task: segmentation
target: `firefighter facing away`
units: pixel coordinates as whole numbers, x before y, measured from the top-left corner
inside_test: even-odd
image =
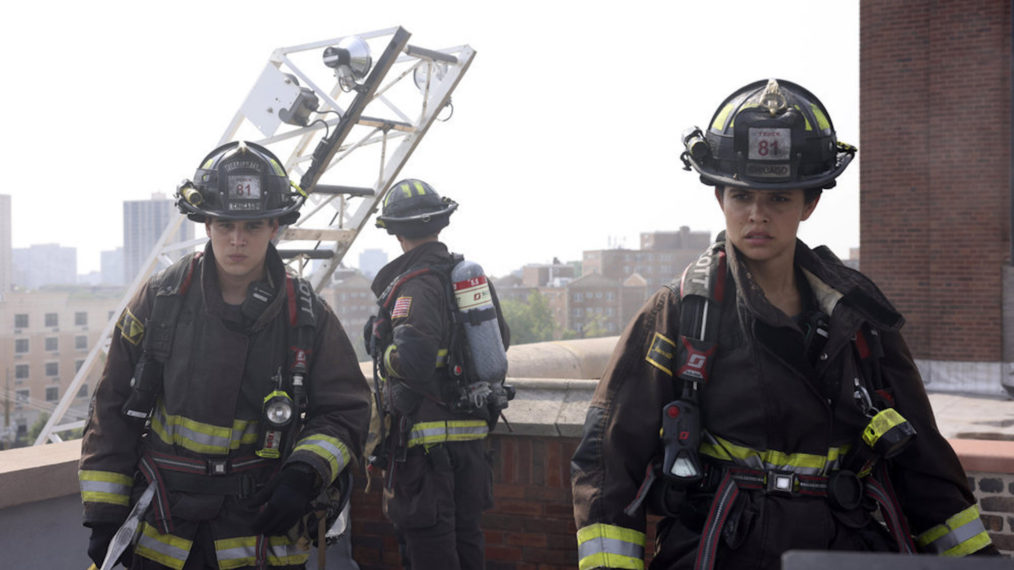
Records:
[[[811,249],[795,237],[800,223],[812,215],[822,193],[848,165],[857,149],[837,141],[829,113],[815,96],[797,84],[779,79],[744,85],[721,104],[705,132],[695,128],[684,136],[683,162],[713,188],[727,225],[714,244],[675,281],[659,289],[625,330],[589,406],[581,442],[572,459],[572,488],[581,568],[644,568],[646,514],[660,515],[651,569],[779,568],[782,552],[795,549],[816,550],[922,552],[953,556],[996,554],[955,453],[938,431],[919,373],[900,333],[903,319],[869,278],[843,265],[826,247]]]
[[[179,186],[177,206],[192,220],[204,223],[210,241],[201,253],[187,255],[146,283],[121,314],[103,374],[95,392],[83,440],[79,474],[86,526],[92,529],[87,555],[100,567],[108,550],[129,568],[303,568],[308,556],[302,537],[317,539],[313,517],[332,507],[348,471],[361,456],[369,422],[369,389],[348,338],[334,314],[305,281],[289,274],[271,241],[282,226],[296,221],[303,193],[290,183],[283,167],[270,151],[253,143],[232,142],[215,149],[200,163],[193,181]],[[118,528],[137,514],[142,515],[133,541],[125,547],[112,539]]]
[[[376,225],[395,235],[404,253],[380,270],[371,286],[378,299],[378,315],[365,328],[366,343],[374,357],[382,427],[381,442],[371,459],[371,468],[384,476],[383,509],[402,540],[402,563],[414,569],[484,569],[484,542],[480,524],[481,512],[492,506],[491,463],[485,439],[514,392],[504,384],[509,333],[493,290],[477,264],[452,253],[437,237],[458,205],[448,198],[441,198],[428,183],[412,178],[395,183],[389,190]]]

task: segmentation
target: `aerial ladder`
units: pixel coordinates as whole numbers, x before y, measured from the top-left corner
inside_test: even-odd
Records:
[[[353,36],[340,37],[275,50],[217,144],[244,139],[267,147],[282,161],[289,176],[307,195],[299,220],[281,229],[276,247],[291,269],[309,280],[317,292],[326,286],[348,250],[377,209],[385,193],[433,123],[453,113],[451,96],[471,63],[476,52],[467,45],[441,49],[428,49],[409,44],[411,34],[400,26]],[[106,353],[119,315],[152,274],[205,242],[206,238],[181,242],[175,241],[185,216],[173,216],[130,285],[38,437],[34,445],[63,441],[59,433],[83,427],[85,419],[63,420],[82,385]]]

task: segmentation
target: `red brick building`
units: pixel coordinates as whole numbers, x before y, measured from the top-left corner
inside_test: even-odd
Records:
[[[931,389],[1002,393],[1004,384],[1014,387],[1014,380],[1007,380],[1014,355],[1014,321],[1005,327],[1004,306],[1013,302],[1003,283],[1010,270],[1011,165],[1011,2],[998,0],[900,1],[862,0],[860,7],[860,101],[861,269],[878,283],[908,320],[903,332]]]

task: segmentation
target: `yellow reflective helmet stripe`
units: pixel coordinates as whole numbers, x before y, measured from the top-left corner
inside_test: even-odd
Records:
[[[646,538],[644,533],[636,530],[613,525],[598,523],[581,528],[577,532],[579,566],[580,570],[588,570],[601,567],[644,570],[644,553]]]
[[[82,500],[83,502],[105,503],[123,506],[129,506],[129,501],[134,478],[115,472],[92,470],[81,470],[78,474]]]
[[[943,524],[935,526],[918,536],[916,540],[917,545],[923,550],[946,556],[961,557],[975,552],[988,545],[992,542],[980,518],[978,505],[973,505],[948,518]]]
[[[490,430],[485,420],[451,420],[449,421],[440,421],[422,422],[414,424],[410,430],[408,446],[429,445],[446,442],[471,441],[485,438]]]
[[[824,111],[817,105],[811,102],[810,106],[813,113],[818,123],[818,127],[822,132],[831,128],[830,121]]]
[[[801,453],[787,453],[776,450],[758,450],[735,444],[730,441],[706,432],[699,448],[699,453],[721,461],[729,461],[752,469],[789,471],[805,475],[819,475],[828,473],[838,468],[841,458],[850,446],[833,447],[824,455]]]
[[[728,103],[715,117],[712,124],[712,128],[719,131],[724,131],[726,122],[728,119],[734,106],[732,103]]]

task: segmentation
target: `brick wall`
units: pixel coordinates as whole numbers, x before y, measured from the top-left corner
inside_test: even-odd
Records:
[[[1009,262],[1010,78],[1010,2],[1005,0],[862,0],[860,6],[860,99],[861,269],[879,284],[907,318],[905,335],[916,358],[950,361],[997,362],[1002,360],[1002,267]]]
[[[980,517],[997,547],[1003,551],[1009,553],[1014,552],[1014,475],[991,473],[974,473],[969,473],[969,483],[975,493],[979,503],[981,513]]]

